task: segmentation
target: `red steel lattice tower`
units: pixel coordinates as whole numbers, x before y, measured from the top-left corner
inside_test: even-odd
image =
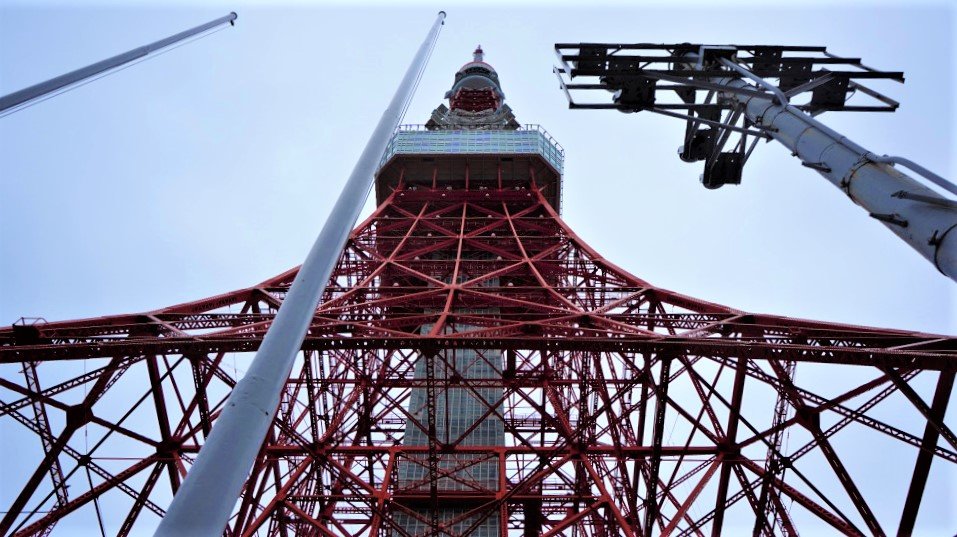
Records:
[[[478,535],[552,535],[911,534],[918,517],[946,517],[948,506],[924,500],[931,469],[957,464],[957,438],[945,418],[957,366],[957,340],[951,337],[751,314],[658,288],[611,263],[583,242],[560,218],[563,151],[543,130],[516,123],[497,78],[478,48],[426,126],[401,128],[393,138],[376,178],[377,209],[351,235],[313,321],[274,420],[227,528],[227,535]],[[294,269],[249,288],[145,313],[60,322],[23,320],[0,331],[0,422],[18,450],[35,458],[22,481],[3,480],[10,501],[3,507],[0,534],[132,534],[155,527],[216,420],[243,364],[257,348],[296,273]]]

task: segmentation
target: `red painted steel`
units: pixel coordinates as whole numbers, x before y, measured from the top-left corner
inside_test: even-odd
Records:
[[[317,313],[275,419],[275,425],[253,469],[228,529],[228,535],[403,535],[395,517],[422,518],[422,506],[436,501],[463,506],[459,518],[498,516],[503,535],[695,535],[751,532],[793,535],[806,529],[849,534],[909,533],[915,523],[932,464],[957,464],[957,444],[944,416],[957,366],[957,340],[951,337],[752,314],[658,288],[620,269],[589,247],[562,221],[530,177],[526,184],[445,187],[434,182],[435,172],[424,172],[413,191],[408,176],[352,234]],[[155,525],[217,417],[238,373],[257,347],[296,272],[292,270],[253,287],[147,313],[15,326],[0,330],[0,423],[15,449],[34,456],[34,465],[16,479],[4,478],[7,500],[0,522],[1,534],[34,535],[84,526],[122,535]],[[485,411],[505,423],[506,445],[476,446],[461,442],[402,445],[407,422],[427,433],[436,429],[408,408],[413,389],[425,390],[497,388],[503,396]],[[499,483],[494,488],[468,487],[430,497],[429,486],[403,486],[396,477],[398,464],[431,454],[468,454],[457,467],[436,466],[426,481],[461,479],[478,460],[497,461]],[[438,349],[473,349],[479,361],[496,352],[499,375],[486,379],[454,374],[423,380],[412,375],[418,355],[433,355],[444,370],[460,368]],[[443,534],[453,534],[451,521],[443,521]]]
[[[500,106],[500,101],[495,94],[493,89],[489,88],[481,89],[466,89],[462,88],[450,97],[450,109],[455,110],[462,110],[475,113],[490,110],[495,110]]]

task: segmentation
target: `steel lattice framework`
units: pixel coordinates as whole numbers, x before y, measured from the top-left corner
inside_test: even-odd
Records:
[[[880,490],[863,490],[834,443],[842,433],[865,428],[896,447],[907,446],[916,465],[900,518],[912,525],[932,460],[957,464],[957,440],[943,418],[953,381],[956,344],[954,338],[749,314],[660,289],[624,272],[590,249],[564,224],[535,186],[525,189],[456,190],[399,188],[354,232],[303,348],[303,360],[289,383],[271,435],[251,475],[230,529],[231,534],[375,535],[393,527],[394,514],[431,498],[419,486],[395,487],[397,464],[432,452],[474,454],[495,461],[502,474],[497,486],[432,497],[497,513],[505,526],[528,534],[569,534],[572,526],[589,535],[720,532],[725,512],[743,504],[758,524],[792,535],[799,508],[842,533],[882,533],[896,517],[878,516],[868,504]],[[150,524],[164,512],[152,498],[175,491],[235,380],[227,357],[255,349],[296,272],[292,270],[254,287],[148,313],[68,322],[16,325],[1,332],[4,399],[1,418],[37,433],[43,451],[35,470],[3,517],[3,532],[21,535],[41,534],[60,520],[110,496],[118,524],[107,531],[125,534],[138,522]],[[457,439],[421,447],[400,444],[408,420],[427,435],[430,427],[409,404],[413,391],[429,384],[475,390],[492,387],[502,394],[484,410],[504,423],[506,446],[464,445]],[[823,394],[795,378],[795,364],[840,364],[848,382],[837,393]],[[468,378],[469,363],[454,365],[440,349],[474,349],[477,361],[494,348],[505,360],[488,364],[502,374],[496,378]],[[868,413],[895,395],[904,396],[914,410],[893,424]],[[454,374],[416,381],[415,360],[428,353]],[[938,382],[932,401],[926,401],[911,385],[919,375]],[[824,457],[828,466],[809,474],[801,466],[812,455]],[[95,431],[87,449],[78,447],[81,430]],[[763,391],[771,405],[747,405]],[[830,480],[838,484],[838,494],[823,494]],[[87,373],[72,375],[79,362],[87,363]],[[790,449],[784,450],[779,439],[790,432]],[[486,255],[455,256],[465,250]]]
[[[560,178],[549,157],[534,149],[530,154],[393,155],[379,173],[377,210],[353,231],[316,314],[266,440],[235,509],[227,535],[580,535],[613,536],[834,533],[859,534],[911,533],[932,467],[957,463],[957,438],[945,418],[957,368],[957,338],[751,314],[656,287],[614,265],[584,243],[562,220],[554,207],[560,199]],[[44,535],[74,520],[119,536],[154,527],[214,424],[242,367],[259,345],[296,273],[294,269],[252,287],[146,313],[61,322],[21,322],[0,331],[0,422],[24,454],[34,454],[35,466],[17,483],[0,520],[0,534]],[[515,139],[539,136],[536,131],[514,130]]]

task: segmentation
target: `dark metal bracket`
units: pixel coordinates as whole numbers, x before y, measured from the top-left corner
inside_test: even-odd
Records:
[[[773,130],[768,126],[748,121],[740,106],[749,99],[766,99],[779,104],[783,97],[794,107],[812,115],[837,111],[862,111],[894,112],[900,103],[861,84],[861,80],[888,80],[904,82],[903,73],[879,71],[862,64],[860,58],[841,57],[827,52],[826,47],[802,46],[669,44],[560,43],[554,46],[560,64],[553,69],[571,109],[614,109],[625,113],[648,112],[686,120],[683,144],[677,152],[685,162],[705,162],[701,182],[708,188],[717,188],[726,184],[740,184],[743,167],[760,139],[770,139]],[[763,79],[763,86],[728,84],[745,78],[747,74]],[[594,89],[612,93],[612,99],[584,100],[582,94],[595,95]],[[806,166],[818,169],[813,163]]]

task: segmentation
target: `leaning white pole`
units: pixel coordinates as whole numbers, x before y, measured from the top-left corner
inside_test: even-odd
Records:
[[[234,11],[227,15],[204,24],[152,43],[131,50],[23,89],[0,97],[0,112],[25,105],[35,100],[49,95],[54,92],[84,81],[96,75],[101,74],[152,54],[221,25],[228,24],[234,25],[238,16]]]
[[[277,410],[281,394],[310,325],[322,294],[371,188],[376,167],[401,119],[444,21],[445,13],[440,12],[428,35],[422,44],[368,142],[321,232],[300,269],[246,374],[237,384],[155,534],[162,537],[185,536],[221,536]]]

